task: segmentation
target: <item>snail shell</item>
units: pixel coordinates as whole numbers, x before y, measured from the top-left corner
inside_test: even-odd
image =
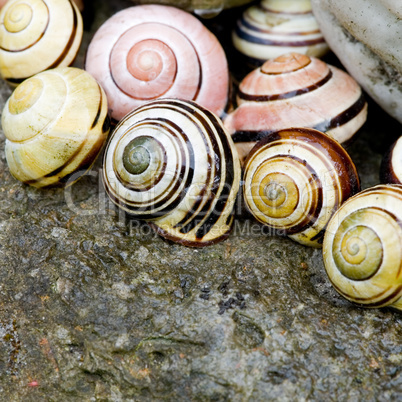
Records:
[[[83,32],[83,24],[81,15],[76,5],[70,0],[15,0],[9,0],[0,11],[0,75],[12,85],[17,85],[27,78],[42,71],[60,66],[69,66],[74,60],[78,52],[81,43]]]
[[[74,174],[75,179],[91,166],[106,140],[109,129],[106,95],[96,81],[85,70],[69,67],[61,67],[38,74],[26,80],[17,87],[5,104],[2,115],[2,127],[6,137],[5,152],[10,171],[15,178],[36,187],[67,183],[71,185],[70,175]]]
[[[236,49],[251,59],[255,64],[260,65],[267,60],[275,58],[281,55],[292,51],[317,57],[321,57],[329,50],[313,14],[310,0],[262,0],[259,5],[254,5],[247,9],[238,21],[232,36],[233,43]]]
[[[316,58],[296,53],[289,53],[264,63],[261,67],[248,74],[240,84],[237,97],[238,107],[235,111],[228,115],[224,123],[237,146],[240,158],[243,159],[256,142],[271,132],[290,127],[310,127],[325,132],[340,143],[348,141],[366,121],[367,115],[367,105],[361,89],[354,79],[340,69],[327,64]]]
[[[363,191],[350,199],[338,210],[330,221],[324,238],[323,249],[324,265],[331,283],[340,294],[349,300],[363,305],[367,307],[377,307],[389,305],[402,309],[402,207],[402,186],[396,185],[379,185]]]
[[[107,94],[112,117],[118,121],[132,109],[158,98],[176,97],[195,101],[218,115],[222,115],[228,99],[229,79],[227,61],[224,51],[217,39],[202,23],[189,13],[170,6],[144,5],[124,9],[113,16],[103,24],[95,34],[88,48],[85,69],[89,72],[101,83]]]
[[[271,133],[255,145],[250,153],[245,164],[244,183],[244,198],[246,206],[257,220],[274,229],[281,230],[294,240],[302,244],[314,247],[321,247],[325,228],[331,216],[347,198],[359,191],[360,185],[356,169],[351,159],[342,146],[328,136],[316,130],[303,128],[294,128]]]
[[[396,141],[394,142],[388,152],[384,156],[381,166],[380,172],[381,182],[389,184],[402,184],[402,136]]]
[[[236,150],[229,135],[225,131],[221,122],[214,114],[193,102],[173,99],[160,99],[138,108],[123,118],[116,127],[106,149],[103,174],[105,189],[114,203],[135,217],[152,221],[153,228],[162,236],[185,245],[197,247],[209,245],[227,237],[233,222],[233,207],[239,188],[241,170]]]

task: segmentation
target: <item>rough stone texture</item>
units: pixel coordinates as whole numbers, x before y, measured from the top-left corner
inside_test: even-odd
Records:
[[[154,235],[145,224],[127,219],[109,203],[99,182],[100,159],[89,175],[67,190],[55,189],[38,190],[19,183],[8,172],[4,154],[4,136],[1,132],[0,150],[0,399],[10,401],[137,401],[166,400],[189,401],[346,400],[397,400],[402,398],[402,322],[400,314],[389,309],[366,310],[345,301],[332,289],[323,270],[321,252],[297,244],[288,239],[271,235],[248,217],[237,219],[234,231],[228,240],[205,249],[191,249],[169,243]],[[349,150],[358,167],[364,188],[378,183],[381,154],[401,132],[400,125],[370,102],[369,120]],[[95,2],[96,15],[91,30],[85,33],[86,43],[113,6]],[[220,24],[235,12],[225,12],[217,19],[207,23],[225,38]],[[5,84],[1,82],[1,105],[10,93]],[[115,3],[114,8],[126,6],[127,2]],[[83,62],[83,49],[76,65]],[[229,43],[224,43],[230,55]]]

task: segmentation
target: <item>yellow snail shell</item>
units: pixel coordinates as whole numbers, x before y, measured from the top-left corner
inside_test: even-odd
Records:
[[[393,143],[391,147],[386,153],[383,158],[380,171],[381,182],[387,184],[402,184],[402,136],[398,140]]]
[[[215,243],[227,237],[231,229],[233,221],[233,207],[239,188],[241,169],[235,147],[218,117],[206,109],[193,102],[174,99],[160,99],[138,108],[123,118],[116,127],[107,146],[104,159],[103,177],[106,190],[112,201],[132,216],[152,222],[152,226],[161,236],[188,246],[200,247]]]
[[[36,187],[40,187],[66,183],[74,172],[74,177],[78,178],[77,170],[83,172],[90,168],[105,142],[109,129],[109,119],[107,115],[107,101],[104,91],[90,74],[81,69],[69,67],[60,67],[37,74],[26,80],[16,88],[4,106],[2,117],[2,126],[6,138],[5,151],[8,165],[11,173],[16,179]]]
[[[310,0],[262,0],[259,5],[254,5],[247,9],[238,21],[232,36],[233,43],[236,49],[251,59],[256,64],[261,64],[267,60],[275,58],[281,55],[292,51],[317,57],[321,57],[329,50],[313,14]]]
[[[296,53],[289,53],[264,63],[261,67],[248,74],[240,84],[237,97],[238,107],[226,118],[224,123],[237,146],[240,158],[244,158],[257,141],[265,137],[270,132],[291,127],[310,127],[325,132],[340,143],[348,141],[356,133],[366,120],[367,116],[367,105],[361,89],[354,79],[340,69],[327,64],[316,58]]]
[[[193,100],[220,116],[224,110],[228,99],[229,85],[229,75],[225,52],[216,37],[199,21],[191,14],[173,7],[156,5],[144,5],[125,9],[119,12],[106,21],[95,34],[88,48],[85,67],[101,84],[107,93],[112,117],[117,121],[133,109],[154,99],[170,97]]]
[[[60,66],[69,66],[74,60],[78,52],[81,43],[83,32],[83,24],[81,15],[76,5],[69,0],[24,0],[9,0],[0,11],[0,75],[12,85],[17,85],[27,78],[42,71]]]
[[[347,201],[333,216],[328,225],[323,244],[323,255],[325,268],[329,278],[335,289],[343,296],[353,302],[361,304],[367,307],[379,307],[388,305],[402,310],[402,185],[378,185],[361,192]]]
[[[245,164],[244,181],[244,196],[245,204],[256,219],[267,226],[284,232],[292,239],[302,244],[314,247],[321,247],[325,228],[331,216],[347,198],[359,191],[360,187],[359,178],[355,167],[351,159],[342,146],[325,134],[313,129],[293,128],[268,134],[263,140],[259,141],[249,154]]]

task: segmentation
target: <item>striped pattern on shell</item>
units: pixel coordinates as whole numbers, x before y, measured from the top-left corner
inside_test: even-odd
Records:
[[[252,6],[246,10],[238,21],[232,36],[233,43],[237,50],[251,59],[253,63],[259,65],[267,60],[275,58],[281,55],[292,51],[317,57],[321,57],[329,50],[313,14],[310,0],[264,0],[258,5]]]
[[[290,127],[309,127],[325,132],[340,143],[348,141],[356,133],[366,120],[367,116],[367,105],[361,89],[354,79],[340,69],[327,64],[316,58],[310,57],[296,53],[289,53],[267,62],[261,67],[248,74],[240,84],[237,98],[238,106],[225,120],[225,125],[238,147],[239,155],[242,160],[258,140],[262,139],[271,132]]]
[[[223,112],[228,99],[229,85],[229,76],[226,56],[217,38],[199,21],[191,14],[173,7],[154,5],[146,5],[127,8],[119,12],[106,21],[95,34],[88,48],[85,69],[99,81],[106,91],[112,116],[115,120],[119,120],[134,108],[154,99],[170,97],[193,100],[220,116]]]
[[[83,32],[83,24],[81,15],[76,5],[71,0],[8,0],[0,12],[0,75],[12,85],[17,85],[25,79],[45,70],[64,66],[68,66],[72,64],[78,52],[81,43]]]
[[[323,250],[324,264],[329,278],[335,289],[343,296],[353,302],[361,304],[367,307],[377,307],[389,305],[402,310],[402,185],[378,185],[361,192],[346,202],[336,213],[330,221],[324,239]]]
[[[109,119],[107,113],[107,102],[105,93],[92,76],[81,69],[69,67],[61,67],[38,74],[26,80],[16,88],[4,106],[2,117],[2,126],[6,139],[5,149],[8,166],[13,176],[24,183],[37,187],[71,183],[77,179],[91,167],[107,138],[109,130]]]
[[[321,247],[324,233],[327,223],[333,214],[347,198],[359,191],[360,185],[356,169],[351,159],[345,150],[335,141],[325,134],[313,129],[295,129],[273,132],[256,144],[246,160],[244,178],[244,196],[245,204],[256,219],[262,223],[272,228],[283,232],[296,241],[302,244],[315,247]]]
[[[393,143],[390,149],[386,153],[383,158],[380,171],[381,182],[387,184],[402,184],[402,136],[398,140]]]
[[[209,245],[227,237],[233,222],[233,207],[239,188],[241,170],[235,147],[220,121],[214,114],[193,102],[174,99],[160,99],[138,108],[122,119],[116,127],[106,149],[103,175],[106,190],[113,202],[130,214],[140,219],[151,220],[153,228],[162,236],[185,245],[197,247]]]

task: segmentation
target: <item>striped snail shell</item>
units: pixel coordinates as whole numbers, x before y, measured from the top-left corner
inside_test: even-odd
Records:
[[[12,85],[17,85],[27,78],[42,71],[60,66],[68,66],[72,64],[78,52],[81,43],[83,32],[83,24],[81,15],[75,3],[69,0],[8,0],[0,12],[0,75]]]
[[[106,149],[104,160],[103,178],[106,190],[112,201],[132,216],[152,222],[151,226],[163,237],[188,246],[200,247],[215,243],[227,237],[233,222],[233,207],[239,188],[241,169],[236,150],[229,135],[225,131],[221,122],[214,114],[193,102],[174,99],[160,99],[138,108],[123,118],[116,127]]]
[[[386,153],[383,158],[380,170],[380,177],[382,183],[391,184],[402,184],[402,137],[401,137],[393,143],[391,147]]]
[[[359,191],[360,187],[358,174],[352,160],[342,146],[325,134],[314,129],[300,128],[294,128],[271,133],[255,145],[246,160],[244,176],[244,198],[246,206],[257,220],[274,229],[282,231],[294,240],[302,244],[314,247],[321,247],[325,228],[331,216],[347,198]]]
[[[36,187],[72,183],[72,174],[75,179],[92,165],[106,140],[109,129],[106,95],[92,76],[83,70],[71,67],[60,67],[37,74],[26,80],[17,87],[5,104],[2,115],[2,127],[6,137],[5,152],[10,171],[16,179]]]
[[[329,50],[313,14],[310,0],[263,0],[259,4],[249,7],[238,21],[232,36],[232,40],[236,49],[249,58],[255,64],[260,65],[268,59],[273,59],[281,55],[292,51],[317,57],[321,57]]]
[[[106,21],[95,34],[88,48],[85,69],[89,72],[101,83],[107,94],[112,117],[117,121],[133,109],[155,99],[171,97],[192,100],[207,108],[218,115],[222,115],[228,99],[229,77],[226,56],[222,47],[216,37],[199,21],[191,14],[173,7],[156,5],[144,5],[125,9],[119,12]]]
[[[309,127],[325,132],[340,143],[348,141],[366,121],[367,115],[367,105],[360,87],[353,78],[341,70],[325,63],[316,58],[296,53],[289,53],[264,63],[261,67],[248,74],[240,84],[237,96],[238,107],[225,120],[225,125],[237,146],[240,158],[243,159],[256,142],[271,132],[290,127]]]
[[[363,191],[350,199],[338,210],[330,221],[325,236],[323,246],[323,255],[325,268],[329,278],[335,289],[343,296],[353,302],[369,307],[391,306],[402,310],[402,185],[379,185]]]

